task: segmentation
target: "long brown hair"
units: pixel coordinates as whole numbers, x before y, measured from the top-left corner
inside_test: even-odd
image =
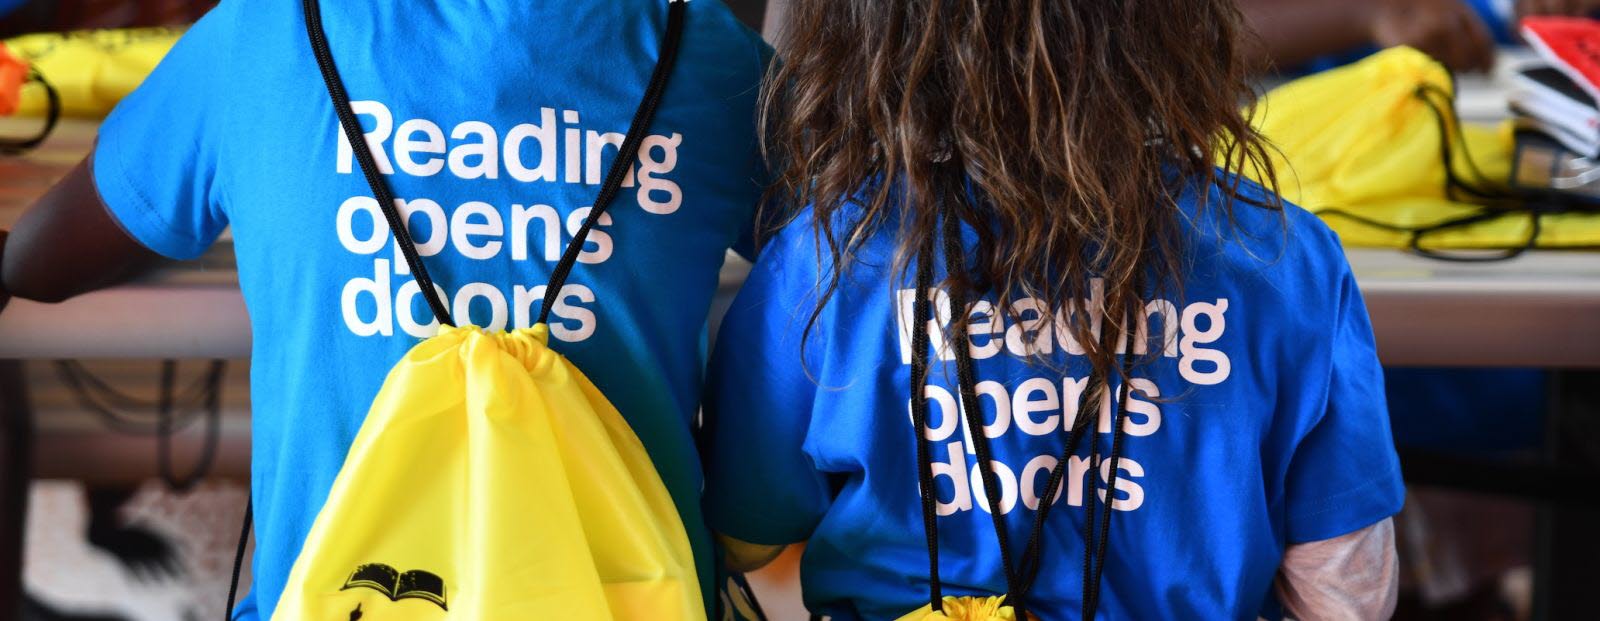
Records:
[[[1181,288],[1185,262],[1177,201],[1180,188],[1221,189],[1220,208],[1232,223],[1235,200],[1278,209],[1277,200],[1248,200],[1234,171],[1252,170],[1274,185],[1265,145],[1240,106],[1253,97],[1238,43],[1242,20],[1231,0],[797,0],[789,9],[763,99],[764,148],[778,176],[769,205],[783,210],[810,204],[818,243],[830,266],[817,312],[832,295],[865,239],[898,221],[895,278],[903,279],[913,256],[940,232],[940,206],[977,230],[979,240],[968,273],[951,274],[941,286],[956,292],[997,294],[1001,310],[1013,299],[1031,297],[1056,310],[1089,290],[1091,276],[1104,279],[1103,330],[1098,339],[1080,311],[1069,324],[1100,379],[1117,374],[1113,345],[1143,313],[1141,297],[1153,289]],[[957,309],[949,334],[964,335],[968,314]]]

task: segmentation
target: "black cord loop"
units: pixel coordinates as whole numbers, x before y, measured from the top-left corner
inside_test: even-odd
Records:
[[[211,472],[220,441],[221,399],[227,364],[224,360],[210,360],[206,372],[181,393],[177,389],[177,360],[162,360],[157,400],[153,402],[136,398],[113,387],[89,371],[77,360],[60,360],[55,363],[57,374],[79,405],[97,417],[111,431],[133,435],[155,435],[157,444],[156,456],[159,477],[172,491],[181,492],[189,490]],[[202,415],[206,418],[205,435],[200,454],[188,474],[178,475],[173,466],[171,439],[174,434],[186,428]],[[154,410],[154,421],[145,421],[127,410]]]
[[[1101,419],[1101,408],[1088,402],[1110,386],[1106,378],[1094,371],[1079,401],[1075,424],[1067,426],[1065,448],[1051,472],[1019,564],[1013,566],[1008,535],[1000,505],[998,480],[993,470],[991,450],[977,401],[976,374],[971,353],[965,342],[952,338],[949,346],[954,349],[961,400],[980,471],[1002,561],[1007,587],[1005,603],[1013,608],[1019,619],[1028,619],[1027,598],[1040,573],[1044,526],[1055,496],[1063,484],[1067,463],[1076,453],[1084,437],[1095,433]],[[934,246],[931,236],[917,254],[915,281],[918,291],[914,298],[911,366],[913,426],[916,432],[920,501],[929,561],[929,600],[932,611],[942,611],[942,585],[940,581],[936,499],[932,476],[933,463],[927,437],[929,430],[929,408],[923,391],[929,374],[932,273]],[[1125,436],[1124,422],[1131,389],[1133,354],[1123,355],[1120,392],[1111,422],[1113,434],[1105,515],[1098,515],[1096,490],[1086,493],[1086,512],[1082,618],[1092,620],[1098,611],[1100,585],[1106,559],[1116,484]],[[940,209],[944,255],[950,280],[965,270],[965,250],[960,238],[960,219],[952,209]],[[952,285],[950,293],[952,313],[969,313],[965,290]],[[1091,440],[1091,469],[1099,469],[1099,443]],[[1101,347],[1112,347],[1112,330],[1102,332]]]
[[[917,291],[913,304],[911,374],[912,394],[911,409],[915,433],[921,510],[929,562],[929,585],[931,611],[942,612],[942,587],[940,579],[936,495],[933,479],[933,463],[927,434],[930,428],[928,420],[929,407],[925,393],[928,375],[929,325],[932,321],[932,303],[930,299],[933,245],[931,236],[917,256],[916,283]]]
[[[44,126],[36,135],[25,139],[10,139],[0,140],[0,154],[9,155],[17,155],[33,149],[42,144],[50,136],[57,124],[61,115],[62,105],[59,93],[51,83],[35,68],[29,68],[28,81],[40,84],[46,93],[47,105]]]

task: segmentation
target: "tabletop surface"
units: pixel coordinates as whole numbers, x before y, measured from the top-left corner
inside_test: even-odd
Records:
[[[1349,258],[1371,314],[1383,359],[1389,364],[1410,365],[1600,367],[1600,254],[1583,252],[1532,252],[1511,261],[1486,264],[1445,263],[1384,249],[1350,249]],[[170,265],[139,281],[51,306],[16,300],[0,317],[0,358],[247,358],[250,340],[248,317],[236,283],[231,245],[226,235],[199,261]],[[90,121],[65,119],[44,147],[21,157],[0,157],[0,228],[9,228],[22,211],[92,148],[96,124]],[[1478,117],[1492,113],[1493,99],[1486,86],[1464,84],[1463,105],[1473,106]],[[736,289],[747,267],[731,261],[721,280],[724,297]],[[26,120],[0,119],[0,133],[19,136],[31,130]]]

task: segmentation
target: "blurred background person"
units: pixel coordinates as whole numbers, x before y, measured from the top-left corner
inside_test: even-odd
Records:
[[[1488,71],[1493,65],[1497,45],[1516,44],[1516,21],[1525,15],[1590,15],[1600,8],[1600,0],[1237,0],[1257,38],[1250,48],[1258,67],[1293,72],[1315,71],[1356,60],[1378,49],[1400,45],[1412,46],[1430,55],[1456,71]]]

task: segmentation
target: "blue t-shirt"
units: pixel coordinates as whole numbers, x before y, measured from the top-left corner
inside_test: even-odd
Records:
[[[310,48],[299,3],[226,0],[192,28],[142,86],[118,106],[101,128],[93,173],[104,202],[132,235],[156,252],[179,259],[198,256],[229,226],[252,327],[253,490],[257,524],[253,598],[245,601],[246,618],[269,618],[292,565],[382,381],[404,352],[437,329],[346,145]],[[667,0],[592,0],[556,2],[324,2],[323,21],[345,85],[409,220],[422,256],[458,320],[497,330],[528,326],[537,317],[549,272],[586,214],[648,83],[667,18]],[[691,435],[704,366],[706,317],[726,251],[747,231],[764,182],[755,135],[756,89],[770,50],[717,0],[690,2],[682,48],[665,97],[625,188],[596,230],[552,310],[552,344],[590,377],[634,427],[676,501],[698,555],[703,585],[711,587],[709,539],[700,511],[701,470]]]
[[[1286,546],[1348,534],[1393,515],[1403,504],[1403,487],[1385,410],[1383,381],[1365,308],[1335,235],[1316,218],[1293,206],[1283,215],[1240,204],[1239,231],[1229,231],[1215,208],[1199,211],[1190,195],[1182,203],[1190,268],[1179,298],[1170,292],[1146,297],[1148,339],[1135,339],[1134,351],[1160,352],[1156,360],[1134,371],[1101,597],[1101,616],[1112,619],[1253,619],[1276,608],[1268,592]],[[801,565],[807,607],[838,619],[892,619],[927,603],[928,571],[910,404],[910,329],[915,288],[888,276],[896,242],[883,232],[868,239],[805,338],[819,283],[818,250],[808,217],[801,217],[770,241],[722,325],[712,360],[705,408],[712,435],[707,460],[707,511],[713,530],[760,545],[809,541]],[[1014,553],[1019,553],[1087,379],[1087,366],[1077,341],[1040,318],[1037,299],[1015,299],[1013,322],[989,296],[974,305],[968,339],[976,364],[978,391]],[[999,553],[965,424],[957,413],[954,363],[934,359],[926,388],[938,499],[942,581],[946,595],[1004,594]],[[1042,570],[1029,607],[1045,619],[1075,618],[1079,609],[1086,494],[1104,494],[1111,460],[1092,464],[1087,441],[1070,462],[1046,530]],[[1093,437],[1110,454],[1109,416]],[[1045,352],[1054,364],[1028,363],[1017,353]]]

